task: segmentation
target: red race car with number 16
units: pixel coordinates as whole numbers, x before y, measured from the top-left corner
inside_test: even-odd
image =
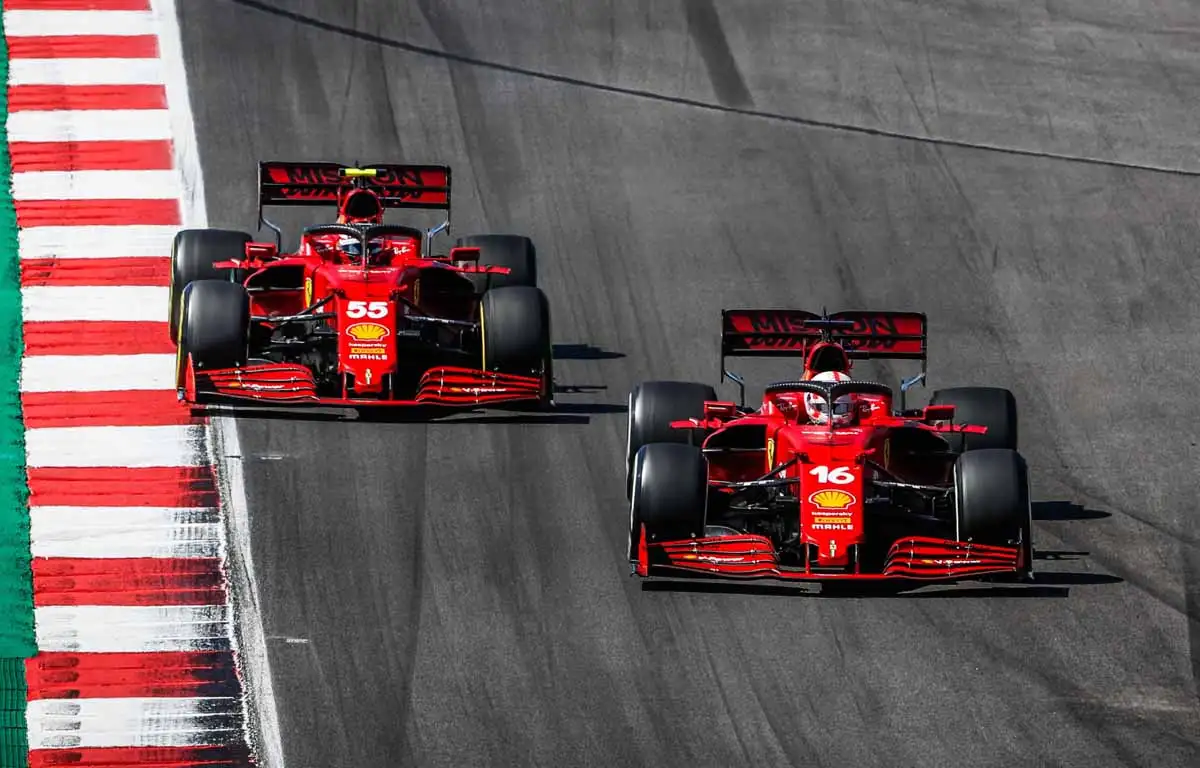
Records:
[[[799,310],[723,310],[721,375],[742,387],[743,403],[720,401],[711,385],[655,380],[635,387],[629,398],[627,485],[630,498],[629,559],[636,576],[767,578],[821,582],[888,582],[902,586],[933,580],[951,581],[988,576],[1027,578],[1032,575],[1031,509],[1027,464],[1017,450],[1017,408],[1011,391],[987,386],[936,390],[926,408],[906,409],[905,392],[926,378],[926,316],[920,313],[853,311],[819,315]],[[760,407],[750,410],[744,404],[744,380],[724,369],[726,356],[800,357],[806,361],[803,374],[766,386]],[[899,397],[885,384],[851,378],[854,360],[880,358],[921,360],[922,372],[901,382]]]

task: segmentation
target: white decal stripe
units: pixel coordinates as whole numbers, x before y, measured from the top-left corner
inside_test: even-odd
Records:
[[[173,226],[142,225],[138,226],[82,226],[38,227],[19,231],[19,247],[21,259],[71,258],[166,257],[170,255],[172,242],[180,228]]]
[[[59,36],[96,36],[100,35],[131,36],[157,34],[157,26],[152,12],[142,11],[79,10],[12,10],[4,12],[4,31],[8,38],[52,35]]]
[[[31,429],[26,432],[27,465],[31,467],[180,467],[198,466],[207,463],[202,444],[205,429],[202,425],[166,426],[112,427],[52,427]]]
[[[164,322],[167,311],[169,288],[155,286],[33,286],[22,289],[23,320],[28,323],[37,322],[87,321],[129,321]]]
[[[166,199],[177,200],[181,193],[177,174],[173,171],[151,170],[132,171],[54,171],[22,172],[13,174],[13,196],[15,200],[51,200]]]
[[[35,110],[10,112],[7,121],[9,142],[125,141],[171,139],[170,110]]]
[[[164,78],[162,64],[158,59],[70,58],[36,59],[16,58],[9,61],[9,86],[30,85],[57,85],[62,86],[85,85],[122,85],[145,84],[162,85]]]
[[[89,391],[94,392],[173,389],[175,385],[175,356],[170,354],[144,354],[140,355],[61,356],[51,355],[26,357],[22,362],[21,392],[40,392]]]
[[[178,698],[132,698],[37,699],[27,703],[30,749],[219,746],[239,741],[243,724],[242,701],[234,697]]]
[[[138,652],[216,650],[230,649],[229,610],[223,605],[199,606],[45,606],[34,609],[38,649],[53,652]]]
[[[172,558],[220,557],[221,553],[221,528],[218,510],[214,508],[95,507],[47,506],[31,508],[31,543],[34,557],[63,558]]]

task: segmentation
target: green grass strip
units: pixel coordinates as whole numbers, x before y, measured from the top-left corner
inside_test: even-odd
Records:
[[[36,653],[33,610],[29,515],[24,432],[19,384],[21,364],[24,351],[16,211],[12,196],[12,168],[6,130],[0,132],[0,767],[19,768],[28,765],[28,741],[26,714],[25,660]],[[8,110],[7,87],[9,72],[8,49],[0,13],[0,116],[7,126]]]

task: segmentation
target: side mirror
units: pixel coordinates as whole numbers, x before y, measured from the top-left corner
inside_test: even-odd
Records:
[[[930,405],[925,407],[923,414],[923,421],[927,422],[942,421],[952,421],[955,411],[955,406],[950,404],[943,405]]]
[[[278,256],[278,249],[277,245],[273,243],[255,242],[248,242],[245,246],[245,253],[248,258],[252,260],[267,260]]]
[[[451,248],[448,255],[448,260],[454,262],[462,261],[467,262],[478,262],[481,256],[481,250],[479,247],[465,246],[460,246]]]

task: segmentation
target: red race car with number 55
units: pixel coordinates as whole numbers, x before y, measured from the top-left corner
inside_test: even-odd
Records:
[[[1027,465],[1017,450],[1017,408],[1010,391],[986,386],[935,390],[927,407],[906,409],[905,393],[926,378],[926,316],[920,313],[855,311],[819,315],[801,310],[723,310],[721,374],[742,388],[742,404],[719,400],[711,385],[657,380],[636,386],[629,397],[627,484],[630,498],[629,557],[634,574],[832,581],[945,581],[1004,574],[1024,579],[1032,576],[1031,507]],[[804,358],[802,374],[766,386],[760,408],[744,406],[744,379],[725,370],[725,357],[754,355]],[[899,398],[889,385],[851,378],[854,360],[880,358],[920,360],[922,372],[901,382]]]
[[[445,255],[433,253],[432,238],[450,228],[450,168],[443,166],[376,164],[358,168],[331,163],[264,162],[259,165],[259,226],[274,229],[276,242],[255,242],[247,233],[214,229],[184,230],[175,237],[172,255],[169,315],[172,339],[178,345],[177,388],[184,402],[358,407],[383,406],[424,406],[458,408],[503,404],[550,405],[553,387],[549,308],[546,296],[537,286],[536,252],[529,238],[512,235],[478,235],[462,238]],[[263,206],[337,206],[337,221],[306,227],[294,253],[281,253],[282,231],[263,216]],[[382,222],[388,208],[446,210],[445,222],[428,230]]]

